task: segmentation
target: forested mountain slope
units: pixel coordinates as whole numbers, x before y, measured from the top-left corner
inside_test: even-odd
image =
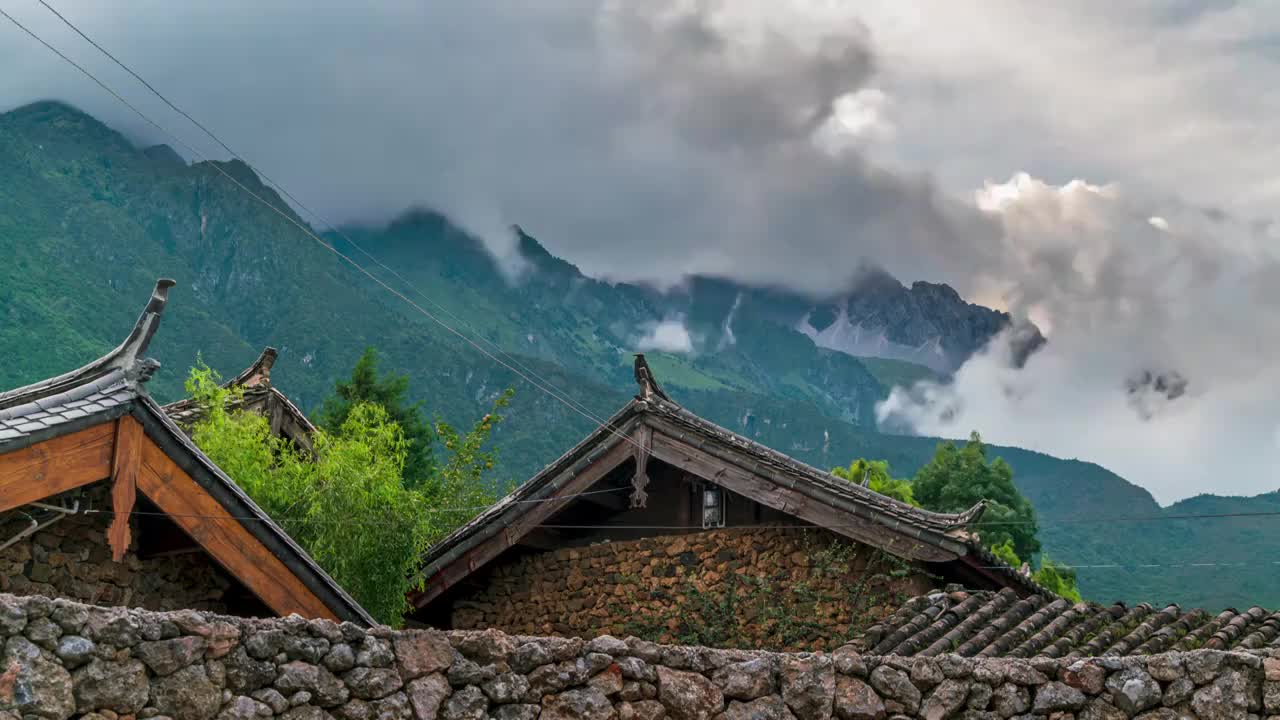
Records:
[[[310,411],[369,344],[380,348],[386,369],[407,373],[429,412],[464,426],[480,415],[505,387],[516,387],[516,397],[497,433],[505,479],[521,480],[590,431],[593,422],[541,392],[392,297],[237,188],[207,163],[189,165],[167,148],[140,149],[89,116],[49,101],[0,114],[0,308],[0,389],[65,372],[110,348],[127,332],[157,276],[179,281],[152,351],[164,365],[150,386],[162,401],[178,397],[186,370],[200,356],[227,375],[239,371],[268,343],[282,350],[272,379]],[[386,227],[349,229],[346,233],[446,310],[446,321],[475,331],[600,417],[607,417],[634,392],[629,353],[643,346],[664,347],[655,329],[675,330],[679,352],[650,351],[651,365],[674,398],[708,418],[817,466],[847,464],[853,457],[888,458],[897,475],[909,475],[931,455],[938,440],[875,433],[874,406],[893,384],[946,375],[1008,322],[1003,314],[966,303],[946,285],[903,284],[871,270],[843,296],[819,299],[712,278],[694,278],[683,288],[667,292],[588,278],[521,232],[525,271],[512,281],[477,241],[434,212],[408,213]],[[1195,512],[1211,507],[1270,508],[1280,504],[1274,495],[1246,499],[1201,497],[1162,511],[1147,492],[1096,465],[995,446],[1041,515],[1046,549],[1059,561],[1086,564],[1167,564],[1168,558],[1269,557],[1280,549],[1280,534],[1268,532],[1271,520],[1102,522],[1096,519]],[[1248,569],[1099,569],[1081,570],[1082,590],[1091,597],[1223,605],[1280,604],[1280,575]],[[288,207],[241,162],[221,166],[281,208]],[[384,280],[417,295],[383,272]]]

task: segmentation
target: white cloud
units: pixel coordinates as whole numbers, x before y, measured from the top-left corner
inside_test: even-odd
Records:
[[[855,5],[875,42],[881,66],[876,85],[895,98],[897,149],[908,166],[929,169],[955,192],[974,185],[983,178],[1025,166],[1058,182],[1074,176],[1105,177],[1129,186],[1140,185],[1246,215],[1269,212],[1280,197],[1275,171],[1280,128],[1273,120],[1280,108],[1280,96],[1271,80],[1280,70],[1280,7],[1266,3],[1145,0],[1104,5],[1073,0],[1044,6],[1012,0],[950,0],[943,2],[875,0]]]
[[[894,135],[894,127],[889,117],[891,102],[888,96],[879,88],[867,87],[841,96],[835,100],[831,116],[815,131],[814,142],[829,153],[838,153],[848,149],[863,147],[868,144],[888,142]]]
[[[683,317],[675,317],[658,322],[654,322],[646,325],[634,341],[636,349],[642,351],[657,351],[677,353],[688,353],[693,351],[694,343]]]
[[[882,423],[905,423],[921,433],[961,436],[976,428],[990,440],[1098,462],[1169,501],[1200,492],[1253,493],[1276,489],[1280,451],[1273,439],[1280,412],[1280,314],[1280,268],[1271,238],[1259,237],[1249,225],[1207,216],[1201,210],[1169,200],[1157,201],[1138,197],[1117,186],[1100,186],[1078,181],[1058,187],[1022,174],[1008,183],[988,185],[976,200],[1001,223],[1000,241],[982,254],[993,287],[1003,287],[1003,299],[1015,316],[1030,317],[1051,327],[1050,341],[1020,369],[1011,368],[1003,338],[962,366],[951,384],[898,388],[878,410]],[[1150,217],[1168,218],[1169,231],[1152,225]]]
[[[868,145],[885,152],[897,121],[896,98],[878,83],[875,44],[857,13],[839,5],[801,0],[571,0],[554,3],[467,2],[391,3],[368,7],[286,0],[265,5],[236,0],[213,6],[143,0],[109,11],[89,0],[66,0],[60,9],[301,200],[335,222],[380,222],[417,205],[439,210],[483,238],[512,278],[522,269],[507,226],[516,223],[592,276],[670,284],[696,272],[817,292],[843,291],[861,262],[875,261],[901,277],[946,280],[967,221],[923,174],[891,172],[867,160]],[[0,34],[0,81],[0,109],[47,97],[68,100],[145,143],[165,140],[39,45],[4,24]],[[14,13],[160,120],[218,158],[223,154],[35,3]],[[836,154],[822,144],[827,131],[843,144]]]

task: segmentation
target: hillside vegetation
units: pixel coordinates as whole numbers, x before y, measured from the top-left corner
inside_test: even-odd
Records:
[[[140,149],[94,119],[60,103],[45,102],[0,115],[0,294],[0,389],[21,385],[68,370],[98,356],[122,340],[158,276],[179,281],[152,352],[164,365],[149,387],[160,400],[175,399],[198,355],[225,375],[237,373],[267,344],[281,349],[272,379],[309,412],[370,345],[380,349],[385,371],[410,375],[410,393],[432,414],[464,427],[489,409],[507,386],[517,390],[504,424],[494,429],[503,481],[523,479],[592,430],[593,420],[542,393],[381,290],[281,218],[236,188],[207,163],[188,165],[166,148]],[[650,352],[651,365],[675,400],[716,422],[819,467],[845,466],[854,458],[887,459],[896,473],[911,475],[933,455],[939,439],[879,434],[873,408],[893,384],[940,375],[1002,327],[1003,315],[965,303],[948,287],[918,283],[908,288],[885,276],[822,304],[787,292],[700,277],[674,293],[587,278],[522,232],[519,237],[527,269],[516,281],[505,276],[479,242],[436,213],[418,210],[385,227],[350,229],[349,236],[397,271],[448,312],[440,316],[502,348],[512,366],[527,368],[603,419],[634,394],[630,357],[657,323],[678,322],[688,333],[693,353]],[[1274,508],[1280,498],[1195,498],[1163,511],[1147,492],[1097,465],[991,445],[1012,468],[1016,484],[1038,510],[1044,547],[1060,563],[1133,565],[1273,556],[1280,545],[1269,520],[1097,522],[1101,519],[1208,511],[1207,507]],[[1280,604],[1280,576],[1250,568],[1083,568],[1080,589],[1091,598],[1207,605]],[[866,332],[891,359],[863,360],[840,350],[846,336],[827,333],[839,321]],[[228,162],[221,167],[282,208],[287,206],[242,163]],[[390,276],[384,279],[420,300]]]

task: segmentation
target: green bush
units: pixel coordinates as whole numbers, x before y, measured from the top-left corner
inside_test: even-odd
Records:
[[[862,484],[866,478],[868,488],[875,492],[914,506],[921,506],[914,496],[911,482],[906,479],[893,478],[890,474],[888,462],[857,459],[852,462],[848,468],[839,467],[831,469],[832,474],[855,484]]]
[[[482,450],[490,432],[501,417],[491,412],[464,437],[440,422],[435,429],[447,440],[448,460],[414,487],[403,482],[410,445],[401,429],[381,404],[357,401],[345,409],[343,420],[332,430],[316,430],[311,454],[272,434],[266,418],[254,412],[228,409],[237,405],[239,388],[221,388],[217,374],[201,362],[190,373],[185,387],[204,412],[191,431],[195,443],[379,622],[398,627],[408,606],[406,593],[421,586],[420,559],[427,548],[497,498],[483,474],[493,466],[493,455]]]

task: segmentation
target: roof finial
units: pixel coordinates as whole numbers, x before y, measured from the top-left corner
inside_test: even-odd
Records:
[[[270,385],[270,372],[278,356],[278,351],[275,347],[267,346],[253,364],[239,375],[226,383],[227,386],[237,385],[247,387],[252,387],[260,385]]]
[[[138,375],[137,379],[141,381],[147,380],[158,365],[155,361],[142,361],[141,357],[146,351],[153,336],[158,328],[161,316],[166,303],[169,289],[177,283],[173,279],[162,278],[157,281],[150,298],[129,336],[111,355],[110,367],[119,368]]]
[[[635,378],[640,388],[637,398],[644,400],[650,400],[655,396],[664,400],[670,401],[669,397],[663,392],[642,353],[635,353],[634,370]]]

